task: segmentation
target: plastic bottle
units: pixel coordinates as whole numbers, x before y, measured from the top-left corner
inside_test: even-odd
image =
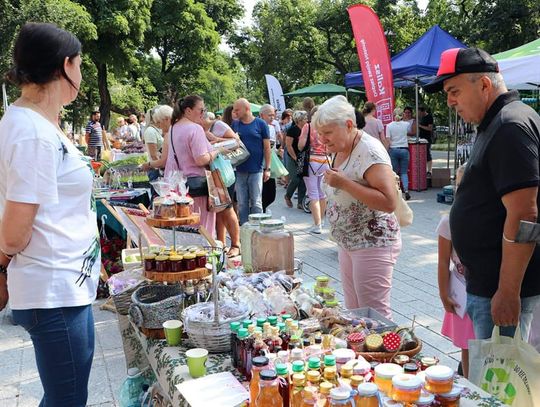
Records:
[[[338,386],[337,373],[337,371],[335,367],[326,367],[324,370],[324,380],[334,385],[334,386]]]
[[[320,358],[318,357],[313,356],[308,359],[308,371],[311,370],[315,370],[320,373]]]
[[[319,386],[320,379],[321,377],[319,371],[313,370],[308,370],[306,374],[308,385],[311,386],[318,388]]]
[[[353,407],[350,395],[350,391],[342,388],[335,388],[330,391],[330,400],[329,407]]]
[[[303,392],[303,396],[302,407],[309,407],[316,406],[317,402],[317,393],[318,387],[306,386]]]
[[[302,373],[293,374],[292,379],[293,386],[291,390],[290,403],[290,407],[302,407],[303,403],[303,395],[305,383],[305,375]],[[293,367],[294,369],[294,364]]]
[[[330,403],[330,392],[333,387],[331,383],[325,382],[321,382],[319,388],[319,398],[318,407],[328,407]]]
[[[269,359],[265,357],[261,356],[257,356],[252,359],[252,365],[250,385],[250,399],[252,403],[256,400],[258,395],[259,391],[260,371],[268,369]]]
[[[120,394],[119,401],[120,407],[140,407],[140,397],[143,392],[144,379],[141,372],[136,367],[128,369],[128,375],[122,386],[120,390]]]
[[[293,374],[300,373],[304,373],[305,371],[305,365],[303,361],[304,360],[296,360],[292,362],[292,370]]]
[[[275,365],[277,376],[279,381],[279,392],[282,398],[283,402],[283,407],[289,407],[291,386],[290,385],[290,381],[288,369],[287,364],[279,363]]]
[[[276,373],[274,370],[265,369],[260,372],[259,389],[257,397],[255,401],[254,406],[259,407],[283,407],[283,400],[279,390],[279,386]]]
[[[240,328],[238,331],[238,359],[237,368],[241,374],[245,375],[249,379],[250,375],[248,375],[248,366],[251,367],[251,349],[249,349],[249,334],[247,328]]]
[[[239,345],[238,336],[238,331],[240,327],[240,323],[238,322],[232,322],[230,323],[231,333],[231,358],[232,366],[236,368],[238,368],[238,347],[239,349],[238,343]]]
[[[240,241],[242,249],[242,262],[245,272],[252,272],[251,241],[252,233],[260,229],[260,220],[266,220],[271,219],[271,214],[262,214],[250,214],[248,218],[248,222],[243,224],[240,229]]]

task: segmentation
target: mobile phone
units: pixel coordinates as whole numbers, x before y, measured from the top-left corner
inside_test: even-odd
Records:
[[[526,221],[521,220],[519,228],[517,233],[515,239],[514,239],[516,243],[529,243],[533,242],[540,243],[540,224],[532,222]]]

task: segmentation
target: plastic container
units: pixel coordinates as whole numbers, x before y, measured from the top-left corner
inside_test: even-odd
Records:
[[[253,270],[256,272],[270,271],[274,272],[283,270],[290,275],[294,275],[294,238],[292,232],[286,231],[284,227],[284,222],[280,220],[265,220],[260,222],[260,230],[256,230],[251,237],[251,250]]]
[[[330,392],[330,401],[328,404],[329,407],[354,407],[352,403],[351,395],[350,391],[343,388],[333,388]]]
[[[250,214],[247,222],[242,225],[240,229],[240,241],[242,249],[242,264],[246,272],[250,272],[254,269],[252,267],[251,252],[251,240],[253,232],[260,229],[260,224],[261,220],[267,220],[271,219],[271,214],[261,213],[259,214]]]
[[[425,371],[426,376],[425,381],[425,387],[427,391],[434,394],[439,394],[451,392],[453,385],[454,371],[449,367],[442,365],[428,367]]]
[[[260,373],[259,387],[259,391],[256,399],[253,405],[257,407],[283,407],[283,399],[279,391],[279,386],[276,372],[273,370],[262,370]]]
[[[392,390],[392,380],[395,375],[403,373],[403,368],[397,364],[389,363],[380,363],[375,368],[375,376],[374,381],[377,386],[381,392],[390,395]]]
[[[260,372],[264,370],[268,370],[269,359],[265,357],[261,356],[257,356],[252,359],[252,365],[250,385],[250,399],[252,402],[256,400],[259,393]]]
[[[459,407],[460,401],[461,393],[463,389],[459,386],[453,386],[449,392],[435,395],[435,400],[439,403],[440,407]]]
[[[434,404],[435,397],[433,394],[425,392],[421,392],[421,394],[419,398],[415,403],[417,407],[430,407]]]
[[[356,407],[379,407],[378,390],[377,386],[373,383],[362,383],[357,386],[357,392]]]
[[[120,391],[119,401],[120,407],[140,407],[140,396],[144,391],[143,386],[145,383],[141,373],[138,368],[135,367],[128,369],[128,375],[121,388]]]
[[[422,383],[420,379],[414,375],[406,374],[404,373],[395,375],[392,379],[392,389],[391,396],[393,400],[408,403],[413,403],[417,401],[420,396],[422,385]]]

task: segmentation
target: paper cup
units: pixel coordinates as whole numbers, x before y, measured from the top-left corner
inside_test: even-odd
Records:
[[[192,378],[196,378],[201,377],[206,375],[206,366],[205,364],[208,358],[208,350],[201,348],[194,348],[196,349],[191,349],[186,352],[187,363],[190,375]]]
[[[178,320],[168,320],[163,323],[163,327],[168,346],[177,346],[181,343],[182,327],[182,322]]]

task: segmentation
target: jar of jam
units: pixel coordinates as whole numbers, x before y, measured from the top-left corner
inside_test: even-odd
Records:
[[[389,363],[381,363],[375,367],[375,376],[374,381],[380,391],[389,395],[391,394],[392,388],[392,380],[395,375],[403,373],[403,368],[397,364]]]
[[[158,272],[170,272],[170,269],[169,256],[164,255],[160,255],[155,257],[155,270]]]
[[[414,375],[418,372],[419,368],[417,364],[413,362],[410,362],[403,365],[404,371],[405,373]]]
[[[453,386],[451,390],[447,393],[439,394],[435,396],[435,400],[438,402],[441,407],[459,407],[462,388],[459,386]]]
[[[204,268],[206,267],[207,259],[207,251],[203,250],[199,250],[195,253],[196,255],[196,259],[197,267],[200,268]]]
[[[183,270],[183,256],[179,255],[172,255],[169,257],[170,267],[170,271],[173,272],[182,272]]]
[[[145,271],[154,271],[156,268],[156,264],[155,259],[156,261],[156,255],[154,254],[148,254],[144,256],[144,267]]]
[[[196,255],[195,253],[189,252],[184,254],[183,259],[183,265],[184,271],[191,271],[196,269],[197,268]]]
[[[422,384],[419,378],[414,375],[406,374],[404,373],[395,375],[392,379],[392,389],[391,396],[393,400],[401,402],[410,403],[414,403],[420,398]]]
[[[426,378],[425,388],[428,392],[436,394],[449,393],[452,389],[453,385],[454,371],[449,367],[442,365],[438,365],[436,366],[431,366],[425,370]]]
[[[356,352],[362,352],[364,349],[365,337],[364,333],[360,332],[354,332],[350,334],[349,334],[347,338],[347,341],[348,347]]]

